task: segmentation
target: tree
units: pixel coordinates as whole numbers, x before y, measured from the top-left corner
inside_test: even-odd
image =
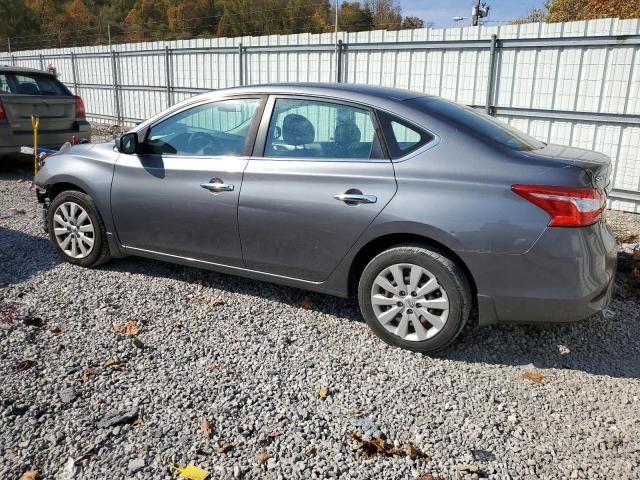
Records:
[[[412,29],[425,28],[425,22],[421,18],[413,16],[408,16],[403,18],[401,28],[404,29]]]
[[[0,4],[0,16],[3,20],[0,24],[0,50],[4,51],[9,45],[8,39],[13,38],[13,49],[19,48],[37,39],[36,35],[40,30],[38,21],[33,11],[27,8],[23,0],[3,0]]]
[[[548,7],[548,14],[544,20],[548,22],[561,22],[602,18],[609,18],[613,17],[624,18],[636,18],[640,17],[640,0],[552,0]]]
[[[341,31],[355,32],[356,31],[369,30],[373,28],[373,16],[371,11],[367,5],[362,5],[357,1],[355,2],[344,2],[340,5],[338,17],[339,27]]]
[[[368,0],[367,4],[373,15],[373,29],[390,30],[397,30],[401,28],[402,16],[400,6],[395,4],[395,0]]]
[[[199,36],[210,32],[214,32],[219,18],[219,14],[213,0],[191,0],[190,2],[174,1],[168,6],[166,14],[167,14],[168,29],[174,36],[186,38]]]
[[[166,13],[167,7],[166,1],[160,0],[137,0],[134,6],[128,13],[123,22],[124,34],[125,41],[136,42],[161,39],[168,29]]]

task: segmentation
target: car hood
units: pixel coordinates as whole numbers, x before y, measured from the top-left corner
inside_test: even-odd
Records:
[[[560,163],[581,168],[585,173],[585,184],[594,187],[604,189],[608,187],[610,183],[611,167],[611,160],[607,155],[590,150],[574,147],[564,146],[552,144],[548,144],[544,148],[526,152],[525,156],[529,158],[539,160],[543,162]]]

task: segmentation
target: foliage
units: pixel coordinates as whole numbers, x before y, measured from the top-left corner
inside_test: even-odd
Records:
[[[307,32],[316,33],[333,32],[335,27],[335,4],[333,0],[0,0],[0,13],[5,20],[0,26],[0,50],[4,50],[10,37],[12,50],[99,44],[107,44],[109,36],[113,42],[131,42],[219,36],[237,36],[300,33]],[[338,10],[339,31],[356,31],[378,29],[386,30],[424,28],[424,21],[416,17],[403,17],[397,0],[357,0],[341,2]]]
[[[545,20],[549,22],[560,22],[601,18],[640,18],[640,0],[553,0],[549,6],[548,13]]]

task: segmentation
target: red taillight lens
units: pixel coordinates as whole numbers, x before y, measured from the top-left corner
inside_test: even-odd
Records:
[[[83,101],[81,97],[77,96],[75,96],[75,115],[76,119],[85,119],[86,115],[85,106]]]
[[[0,99],[0,120],[3,120],[7,118],[2,101]]]
[[[606,205],[606,193],[599,189],[584,187],[571,187],[536,185],[512,185],[512,191],[544,210],[552,217],[549,226],[566,227],[576,227],[592,225],[599,220]]]

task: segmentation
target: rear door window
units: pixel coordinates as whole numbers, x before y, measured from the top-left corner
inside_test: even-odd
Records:
[[[2,73],[0,76],[0,93],[8,94],[32,95],[55,96],[65,96],[70,94],[59,81],[52,77],[47,75],[16,73]]]
[[[392,159],[398,159],[416,150],[430,142],[435,138],[432,134],[416,126],[385,112],[378,112],[378,116],[380,120],[383,131]]]
[[[349,105],[305,99],[278,98],[275,103],[264,153],[266,157],[296,158],[305,159],[379,159],[384,158],[381,145],[376,131],[374,117],[370,110]]]

